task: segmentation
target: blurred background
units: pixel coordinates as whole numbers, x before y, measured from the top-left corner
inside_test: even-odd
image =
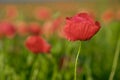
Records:
[[[74,76],[74,65],[75,59],[79,44],[79,42],[71,42],[64,39],[64,35],[62,33],[62,28],[64,27],[65,23],[65,19],[66,17],[70,17],[80,12],[86,12],[90,14],[93,18],[100,22],[101,26],[101,30],[90,40],[88,41],[82,42],[82,47],[78,62],[77,73],[77,79],[80,80],[108,80],[111,71],[113,59],[115,52],[118,41],[119,42],[118,38],[120,37],[120,0],[84,0],[0,0],[0,80],[73,80]],[[26,38],[34,34],[39,32],[39,36],[43,37],[51,46],[51,48],[50,53],[41,53],[37,54],[33,53],[26,48],[25,43]],[[120,80],[120,63],[119,65],[120,58],[118,61],[117,69],[115,75],[114,80]]]

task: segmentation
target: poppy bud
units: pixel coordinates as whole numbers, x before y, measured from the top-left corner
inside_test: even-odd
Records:
[[[73,41],[80,40],[81,41],[85,41],[90,39],[99,31],[100,27],[100,26],[99,22],[95,21],[94,20],[88,13],[80,13],[72,17],[68,18],[66,18],[66,24],[64,28],[64,34],[67,39]]]

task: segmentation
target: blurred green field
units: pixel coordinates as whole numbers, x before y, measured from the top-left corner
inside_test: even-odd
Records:
[[[99,21],[101,25],[101,29],[100,30],[91,40],[87,41],[82,41],[81,53],[80,54],[78,62],[77,71],[77,80],[108,80],[111,70],[113,62],[113,60],[117,45],[118,45],[118,49],[120,49],[120,45],[118,43],[120,42],[119,37],[120,39],[120,7],[119,3],[114,3],[116,4],[110,5],[113,3],[102,2],[98,4],[94,3],[62,3],[63,2],[59,3],[55,2],[57,3],[48,3],[34,4],[36,3],[30,4],[1,4],[0,7],[0,22],[5,21],[9,22],[15,25],[16,29],[20,26],[17,25],[21,22],[25,22],[24,23],[29,26],[30,23],[35,22],[41,26],[41,28],[44,28],[44,25],[57,19],[60,18],[60,23],[57,28],[53,33],[49,32],[50,31],[48,28],[48,33],[39,35],[42,36],[51,46],[51,52],[49,53],[44,54],[42,53],[38,54],[34,54],[28,50],[25,46],[25,41],[27,37],[31,35],[32,34],[28,34],[24,36],[20,36],[17,32],[15,33],[14,37],[1,36],[1,33],[0,36],[0,80],[73,80],[74,76],[74,68],[75,58],[78,50],[79,42],[79,41],[74,42],[68,41],[62,37],[62,35],[60,32],[61,28],[64,27],[65,22],[65,18],[68,17],[72,16],[79,12],[84,11],[89,13],[92,14],[95,19]],[[44,7],[50,10],[50,17],[44,20],[42,20],[38,19],[34,13],[36,8],[40,8],[38,7]],[[120,80],[120,56],[118,56],[119,58],[117,68],[115,73],[114,80]],[[113,13],[112,18],[110,15],[110,21],[103,17],[101,16],[108,10],[109,13],[109,9]],[[13,9],[11,10],[13,11],[10,10],[10,16],[8,16],[9,9]]]

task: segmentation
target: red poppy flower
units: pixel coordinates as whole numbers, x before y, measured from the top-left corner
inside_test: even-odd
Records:
[[[53,20],[53,27],[50,29],[52,29],[52,33],[53,32],[57,31],[60,27],[60,26],[62,23],[62,18],[60,17],[56,18],[58,19]]]
[[[49,19],[51,14],[51,13],[49,9],[45,7],[38,7],[35,11],[35,15],[37,19],[44,20]]]
[[[1,31],[1,33],[6,36],[9,37],[13,37],[14,36],[16,31],[14,25],[8,22],[1,22],[0,25],[2,33]]]
[[[26,47],[32,52],[37,54],[40,53],[46,53],[50,52],[50,48],[51,48],[49,44],[42,38],[38,36],[32,36],[28,37],[25,43]]]
[[[44,37],[48,37],[46,38],[50,37],[53,32],[52,33],[52,29],[53,25],[51,21],[46,21],[48,22],[45,22],[43,26],[43,32],[44,30],[43,34],[46,36]]]
[[[89,14],[85,13],[81,13],[74,16],[69,18],[66,18],[66,24],[64,28],[64,32],[65,36],[68,40],[74,41],[79,40],[83,41],[91,39],[99,30],[100,29],[100,25],[99,22],[95,21],[94,20]]]
[[[34,23],[30,23],[29,28],[30,33],[35,34],[33,35],[38,35],[42,33],[42,31],[40,27],[41,27],[38,23],[32,22]]]
[[[14,6],[7,6],[6,11],[6,16],[9,18],[13,18],[17,17],[18,13],[17,8]]]
[[[28,31],[28,27],[27,27],[26,23],[22,22],[18,22],[20,23],[17,23],[17,33],[21,36],[27,35]]]
[[[114,12],[110,9],[108,10],[106,10],[102,15],[102,20],[106,23],[110,22],[114,17]]]
[[[43,34],[47,37],[50,37],[53,33],[57,32],[60,28],[61,22],[62,24],[62,19],[60,18],[58,18],[52,21],[48,21],[44,23],[46,24],[43,25],[43,32],[44,30]]]
[[[88,13],[91,17],[95,19],[96,17],[96,11],[95,13],[94,9],[83,9],[81,10],[77,13],[81,12],[84,13]]]

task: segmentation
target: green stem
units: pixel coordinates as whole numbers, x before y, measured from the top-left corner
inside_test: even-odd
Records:
[[[109,78],[109,80],[113,80],[117,66],[117,64],[119,57],[119,55],[120,51],[119,53],[120,49],[120,36],[119,39],[118,38],[116,49],[113,62],[112,68]]]
[[[32,64],[33,65],[29,66],[29,73],[26,78],[29,80],[32,80],[33,76],[33,71],[36,69],[34,69],[36,65],[37,60],[38,62],[39,55],[34,55]]]
[[[55,60],[55,58],[51,55],[47,55],[46,57],[51,61],[52,65],[54,65],[53,69],[53,73],[51,79],[52,80],[56,80],[56,75],[57,77],[56,73],[57,75],[57,66]]]
[[[76,58],[75,63],[74,76],[74,80],[76,80],[76,76],[77,64],[78,59],[81,49],[81,41],[80,44],[78,51]]]

